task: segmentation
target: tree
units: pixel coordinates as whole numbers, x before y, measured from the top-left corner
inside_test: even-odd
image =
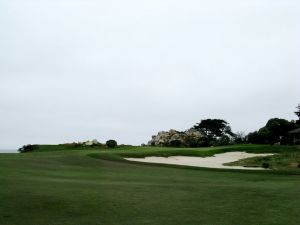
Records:
[[[234,136],[234,141],[236,144],[240,144],[245,143],[246,139],[246,136],[244,132],[240,131],[238,132],[236,132]]]
[[[117,147],[117,142],[114,140],[109,140],[106,142],[106,146],[109,148],[113,148]]]
[[[222,135],[221,137],[214,141],[213,145],[216,146],[229,145],[230,143],[230,137],[227,135]]]
[[[256,131],[252,132],[250,132],[246,137],[247,144],[248,143],[252,143],[257,144],[255,143],[260,143],[259,137],[258,136],[258,132]]]
[[[287,144],[291,143],[291,138],[288,133],[290,131],[294,129],[296,129],[296,124],[294,121],[290,121],[290,122],[284,119],[277,118],[273,118],[269,120],[268,121],[265,126],[261,128],[257,131],[248,134],[247,139],[249,143],[262,144],[275,144],[273,143]]]
[[[225,120],[219,119],[204,119],[206,120],[201,120],[201,122],[196,124],[193,128],[202,132],[208,137],[213,139],[217,137],[221,137],[221,136],[226,134],[227,135],[233,136],[234,135],[229,125]]]
[[[268,135],[268,139],[269,143],[273,143],[280,142],[282,138],[288,136],[288,132],[290,131],[290,122],[284,119],[274,118],[272,119],[270,119],[265,126],[269,133]]]

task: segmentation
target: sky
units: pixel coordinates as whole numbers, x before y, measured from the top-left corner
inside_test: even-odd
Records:
[[[215,118],[225,119],[235,132],[240,131],[248,132],[256,130],[265,125],[268,119],[276,117],[290,120],[298,118],[293,114],[300,99],[300,0],[295,0],[131,0],[0,0],[0,149],[14,149],[26,144],[50,144],[97,139],[102,142],[112,138],[123,144],[145,144],[157,131],[173,129],[185,130],[191,127],[202,119]]]

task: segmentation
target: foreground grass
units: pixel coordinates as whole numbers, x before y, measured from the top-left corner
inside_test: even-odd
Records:
[[[197,154],[211,154],[207,151],[222,151],[243,150],[260,152],[271,151],[268,146],[235,146],[224,148],[191,149],[135,148],[127,148],[115,150],[101,150],[47,151],[24,154],[0,154],[0,225],[7,225],[95,225],[99,224],[116,225],[166,225],[180,224],[191,225],[202,224],[243,225],[262,224],[266,225],[285,224],[300,224],[300,176],[254,172],[193,169],[188,168],[129,163],[120,159],[124,155],[136,155],[141,157],[145,155],[177,154],[181,151],[188,155]],[[272,151],[283,152],[285,149],[275,147]],[[286,148],[286,152],[292,152],[296,149]]]

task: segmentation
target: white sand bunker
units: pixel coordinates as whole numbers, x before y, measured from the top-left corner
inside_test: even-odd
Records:
[[[211,157],[198,157],[182,156],[160,157],[133,158],[125,158],[126,160],[133,161],[152,163],[169,164],[182,165],[200,167],[214,168],[237,169],[241,169],[262,170],[265,168],[259,167],[254,167],[232,166],[226,166],[222,164],[237,161],[241,159],[253,157],[260,157],[273,155],[275,154],[257,154],[242,152],[226,152],[228,153],[217,154]]]

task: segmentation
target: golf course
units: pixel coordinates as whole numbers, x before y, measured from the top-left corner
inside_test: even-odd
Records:
[[[215,0],[211,1],[187,0],[62,0],[0,0],[0,225],[300,225],[300,0]]]
[[[196,225],[200,224],[211,225],[298,225],[300,221],[300,169],[297,164],[300,157],[300,149],[296,146],[286,146],[254,145],[231,145],[223,147],[188,148],[140,147],[125,146],[112,149],[87,147],[83,148],[76,148],[60,145],[41,145],[37,151],[19,154],[0,154],[0,225],[138,225]],[[123,158],[142,158],[150,156],[168,157],[173,156],[190,156],[207,157],[226,152],[275,153],[265,157],[256,157],[232,163],[241,166],[260,166],[264,163],[268,163],[268,170],[247,170],[217,169],[175,165],[155,164],[128,161]]]

